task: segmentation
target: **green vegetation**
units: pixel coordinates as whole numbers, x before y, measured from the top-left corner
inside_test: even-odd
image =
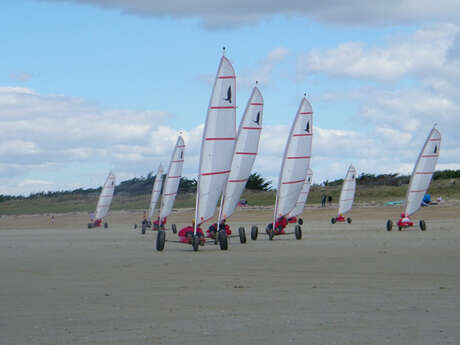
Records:
[[[77,212],[89,212],[95,209],[100,188],[96,189],[79,189],[72,191],[35,193],[27,197],[21,196],[10,196],[0,195],[0,215],[5,215]],[[376,175],[362,174],[357,179],[358,183],[356,195],[356,202],[365,202],[377,204],[382,204],[387,201],[400,200],[404,199],[406,194],[409,180],[407,176],[399,176],[395,174]],[[117,186],[112,206],[112,210],[142,210],[148,207],[154,179],[150,173],[148,176],[124,181]],[[441,196],[445,199],[460,199],[460,170],[456,171],[447,170],[435,173],[434,179],[428,192],[435,198]],[[253,188],[247,188],[243,194],[242,198],[247,200],[250,206],[258,205],[263,206],[274,205],[276,192],[270,189],[270,183],[255,172],[250,179],[254,181]],[[334,203],[338,202],[342,180],[326,181],[321,185],[313,185],[308,199],[308,204],[320,204],[322,194],[331,195]],[[192,179],[182,178],[175,206],[177,208],[191,208],[195,206],[196,181]]]

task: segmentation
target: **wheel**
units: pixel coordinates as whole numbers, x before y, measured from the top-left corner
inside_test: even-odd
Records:
[[[425,231],[426,229],[426,224],[424,220],[420,220],[419,224],[421,231]]]
[[[104,224],[104,228],[108,228],[108,224],[106,221]]]
[[[200,239],[198,234],[194,235],[193,234],[192,242],[192,246],[194,251],[198,251],[200,243]]]
[[[298,219],[298,224],[301,225],[303,225],[303,219],[301,218]]]
[[[255,241],[256,239],[257,241],[258,233],[258,227],[254,225],[251,228],[251,239]]]
[[[134,224],[134,229],[137,229],[137,224]]]
[[[164,249],[165,243],[165,231],[161,230],[159,230],[157,235],[156,246],[157,251],[161,251]]]
[[[295,228],[295,237],[297,240],[301,240],[302,236],[302,231],[300,226],[298,225],[296,225]]]
[[[387,231],[391,231],[393,226],[393,224],[392,220],[388,220],[386,224],[386,227]]]
[[[147,225],[143,224],[142,223],[141,234],[145,235],[146,231],[146,226]]]
[[[93,225],[92,223],[88,223],[88,229],[90,229],[94,226]]]
[[[268,232],[269,240],[273,240],[274,235],[274,231],[273,229],[269,229]]]
[[[159,230],[159,225],[154,223],[153,226],[153,230],[155,231],[159,231],[160,229]]]
[[[336,223],[336,218],[334,217],[332,218],[331,219],[331,223],[334,224]]]
[[[221,250],[227,250],[228,248],[228,238],[225,230],[220,230],[217,235],[219,239],[219,243]]]
[[[274,224],[270,223],[266,226],[266,232],[268,236],[269,232],[273,229],[273,225]]]
[[[245,229],[244,227],[241,227],[238,229],[239,233],[240,243],[242,244],[246,243],[246,236]]]
[[[349,217],[348,216],[347,221],[350,225],[352,223],[352,219]]]
[[[176,234],[177,233],[177,229],[176,224],[172,224],[171,227],[173,233]]]
[[[402,227],[400,226],[398,226],[398,231],[401,231],[402,229]]]

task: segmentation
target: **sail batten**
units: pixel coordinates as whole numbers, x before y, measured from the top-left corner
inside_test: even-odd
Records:
[[[159,199],[161,192],[161,188],[163,181],[163,169],[161,165],[162,164],[160,164],[156,175],[152,190],[150,206],[149,205],[148,219],[153,221],[156,205]]]

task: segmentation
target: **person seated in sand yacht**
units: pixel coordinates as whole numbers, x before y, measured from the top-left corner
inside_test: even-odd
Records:
[[[180,230],[178,234],[180,241],[184,243],[187,243],[191,244],[194,233],[194,227],[195,223],[193,220],[191,226],[187,226]],[[200,243],[205,241],[204,236],[204,234],[201,228],[197,227],[197,231],[196,232],[200,239]]]
[[[211,225],[206,232],[206,237],[214,239],[216,238],[217,228],[217,223],[215,223]],[[228,236],[232,234],[232,232],[230,228],[226,223],[226,220],[224,219],[221,225],[221,227],[224,227],[227,235]]]

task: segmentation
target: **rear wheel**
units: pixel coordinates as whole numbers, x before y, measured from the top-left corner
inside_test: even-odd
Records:
[[[301,240],[302,236],[302,231],[300,226],[298,225],[296,225],[295,228],[295,237],[297,240]]]
[[[171,227],[173,233],[176,234],[177,233],[177,229],[176,224],[172,224]]]
[[[336,223],[336,218],[334,217],[332,218],[331,219],[331,223],[334,224]]]
[[[268,230],[268,232],[269,240],[273,240],[274,235],[274,231],[272,228]]]
[[[256,239],[257,241],[258,233],[258,227],[254,225],[251,228],[251,239],[255,241]]]
[[[350,225],[352,223],[352,219],[349,217],[348,216],[347,221]]]
[[[239,233],[240,243],[242,244],[246,243],[246,236],[245,229],[244,227],[241,227],[238,229]]]
[[[106,221],[104,224],[104,228],[108,228],[108,224]]]
[[[402,227],[400,226],[398,226],[398,231],[401,231],[402,229]]]
[[[387,231],[391,231],[393,226],[393,224],[392,220],[388,220],[386,224],[386,227]]]
[[[200,239],[198,234],[194,234],[196,235],[193,235],[192,242],[192,246],[194,251],[198,251],[200,243]]]
[[[144,235],[146,232],[146,225],[144,224],[142,224],[141,233],[142,234]]]
[[[424,220],[420,220],[419,224],[421,231],[425,231],[426,229],[426,224]]]
[[[221,250],[227,250],[228,248],[228,238],[225,230],[220,230],[218,233],[219,243]]]
[[[161,251],[164,249],[165,243],[165,231],[161,230],[159,230],[157,235],[156,246],[157,251]]]
[[[298,224],[301,225],[303,225],[303,219],[301,218],[298,219]]]
[[[137,224],[134,224],[134,229],[137,229]]]

